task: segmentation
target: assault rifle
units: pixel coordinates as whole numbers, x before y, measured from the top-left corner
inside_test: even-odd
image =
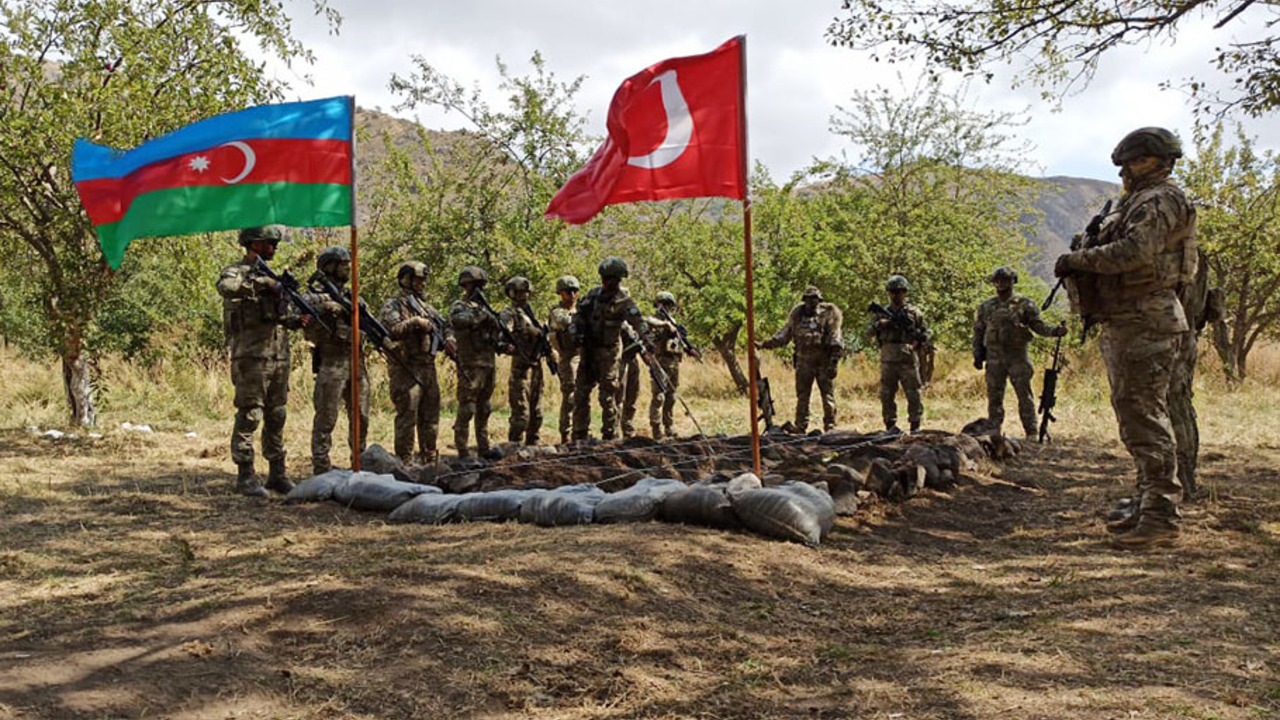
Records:
[[[622,330],[626,335],[628,343],[623,349],[624,354],[628,351],[639,352],[641,358],[648,367],[651,378],[655,386],[665,394],[669,394],[675,397],[681,404],[685,412],[693,422],[699,434],[705,438],[706,436],[699,423],[681,394],[677,392],[671,383],[669,377],[654,356],[653,350],[645,338],[627,323],[623,322],[621,326]]]
[[[1084,233],[1075,236],[1070,245],[1070,251],[1073,252],[1096,245],[1103,221],[1110,213],[1112,206],[1112,200],[1108,199],[1100,212],[1093,217],[1087,225]],[[1042,311],[1048,309],[1059,291],[1064,285],[1065,278],[1060,277],[1041,307]],[[1086,322],[1086,331],[1088,323]]]
[[[554,376],[559,376],[559,368],[550,341],[550,329],[538,320],[528,304],[522,306],[521,310],[539,332],[538,349],[539,354],[544,360],[550,373]]]
[[[1053,410],[1056,404],[1056,389],[1060,368],[1060,358],[1061,336],[1059,336],[1055,344],[1052,366],[1044,371],[1043,383],[1038,412],[1041,416],[1038,437],[1039,442],[1043,443],[1049,435],[1048,429],[1051,422],[1055,422],[1056,418],[1053,414]]]
[[[300,282],[287,270],[279,274],[274,273],[261,257],[257,255],[254,262],[254,271],[276,282],[279,289],[288,300],[304,315],[310,316],[326,330],[333,335],[333,327],[326,323],[313,306],[299,293]]]
[[[363,303],[358,307],[361,339],[367,339],[389,362],[393,362],[409,375],[418,386],[427,389],[426,383],[420,379],[404,359],[391,350],[392,340],[389,331],[369,311]],[[322,272],[315,272],[308,281],[313,291],[324,294],[341,307],[348,317],[352,317],[352,307],[350,299]]]
[[[518,347],[515,338],[509,329],[503,324],[499,315],[492,307],[479,287],[473,287],[473,295],[475,299],[480,305],[483,310],[492,320],[498,327],[504,343],[517,351]]]
[[[776,413],[768,378],[757,377],[757,402],[760,420],[764,422],[766,432],[775,429],[774,417]]]
[[[406,298],[407,303],[412,311],[418,316],[427,318],[433,323],[434,328],[430,334],[430,340],[428,346],[428,355],[433,358],[442,351],[446,351],[445,338],[443,324],[445,320],[437,314],[434,316],[425,309],[411,293]]]
[[[868,311],[879,318],[888,319],[890,327],[903,331],[908,341],[914,344],[920,344],[928,341],[928,336],[918,328],[913,318],[907,313],[905,309],[897,310],[886,308],[873,300],[868,307]]]
[[[692,344],[688,337],[688,332],[685,326],[675,320],[668,312],[665,307],[659,306],[657,312],[657,317],[672,324],[674,326],[682,348],[685,353],[696,358],[700,363],[702,360],[702,354],[699,348]]]

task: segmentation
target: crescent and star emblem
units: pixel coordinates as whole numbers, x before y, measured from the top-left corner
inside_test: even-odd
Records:
[[[681,92],[675,70],[669,70],[657,76],[651,83],[660,83],[661,96],[667,120],[667,133],[659,147],[647,155],[628,157],[626,164],[652,170],[666,166],[676,161],[683,153],[692,139],[694,124],[689,108]]]
[[[256,163],[256,155],[253,149],[245,143],[240,141],[231,141],[219,147],[231,146],[243,152],[245,163],[241,172],[232,178],[220,178],[226,184],[235,184],[243,180],[253,169]]]

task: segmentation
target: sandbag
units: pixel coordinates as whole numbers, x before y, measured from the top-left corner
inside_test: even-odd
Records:
[[[791,491],[809,502],[817,514],[822,540],[827,537],[834,525],[836,513],[835,503],[829,492],[829,485],[824,481],[810,483],[790,481],[779,488]]]
[[[817,546],[829,531],[834,520],[834,506],[825,492],[806,485],[808,490],[797,486],[806,484],[786,483],[780,486],[736,493],[730,496],[734,512],[744,526],[762,535]],[[826,497],[825,504],[821,499],[822,495]]]
[[[687,487],[684,483],[678,480],[662,478],[643,478],[630,488],[608,495],[595,508],[594,521],[601,524],[632,522],[645,522],[654,519],[658,509],[666,497]]]
[[[389,475],[381,475],[365,472],[360,472],[352,475],[343,483],[334,488],[333,500],[355,509],[385,512],[393,510],[415,496],[427,493],[438,494],[442,491],[438,487],[400,481]]]
[[[332,498],[334,490],[337,486],[347,481],[352,474],[351,470],[335,469],[321,474],[313,476],[297,484],[286,496],[285,502],[289,504],[326,501]]]
[[[547,492],[546,490],[524,489],[502,489],[493,491],[470,493],[461,496],[454,510],[454,519],[461,522],[472,521],[494,521],[499,522],[519,519],[522,504],[533,495]]]
[[[658,508],[657,517],[664,522],[728,529],[740,527],[740,523],[734,512],[724,484],[700,484],[681,490],[677,490],[666,497]]]
[[[393,510],[387,518],[392,522],[434,524],[442,524],[454,520],[456,507],[464,496],[433,493],[424,493],[412,498]]]
[[[397,470],[405,470],[405,465],[401,460],[375,442],[360,454],[360,464],[362,471],[380,475],[387,475],[392,474]]]
[[[567,486],[531,496],[521,504],[519,522],[547,527],[570,525],[590,524],[594,516],[595,506],[605,498],[607,494],[595,485],[583,485]]]

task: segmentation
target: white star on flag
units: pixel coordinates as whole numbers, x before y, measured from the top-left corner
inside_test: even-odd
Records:
[[[202,173],[210,166],[210,162],[206,156],[196,156],[191,159],[189,163],[189,169]]]

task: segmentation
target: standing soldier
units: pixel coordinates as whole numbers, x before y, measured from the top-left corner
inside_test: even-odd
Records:
[[[579,304],[573,327],[574,342],[581,350],[581,359],[577,375],[573,421],[573,440],[586,440],[589,434],[591,394],[598,384],[602,418],[602,438],[608,441],[616,437],[618,418],[616,399],[619,360],[624,338],[623,324],[629,325],[633,333],[643,338],[646,334],[640,309],[620,283],[628,274],[627,264],[621,258],[608,257],[599,266],[601,285],[591,289]]]
[[[664,291],[658,293],[655,300],[656,315],[645,319],[655,346],[654,358],[665,374],[668,386],[665,390],[659,386],[656,381],[651,384],[651,400],[649,414],[651,429],[653,438],[673,437],[673,412],[679,385],[680,364],[686,352],[694,358],[700,358],[700,353],[694,348],[686,349],[673,316],[677,311],[677,301],[672,293]]]
[[[896,403],[897,388],[900,384],[907,399],[910,432],[919,431],[923,415],[923,406],[920,393],[921,381],[919,373],[919,349],[930,341],[929,331],[920,312],[906,301],[910,285],[905,277],[895,274],[887,280],[886,289],[890,296],[890,306],[886,309],[873,305],[873,319],[867,330],[868,336],[874,336],[879,346],[881,374],[879,393],[882,406],[882,419],[887,430],[896,431],[897,408]]]
[[[1043,321],[1035,304],[1030,300],[1012,291],[1018,275],[1010,266],[996,268],[989,278],[997,294],[981,303],[976,310],[973,339],[974,367],[984,369],[988,404],[988,418],[999,431],[1005,417],[1003,403],[1006,380],[1013,386],[1023,429],[1027,438],[1035,438],[1037,433],[1037,420],[1031,385],[1034,372],[1027,350],[1033,332],[1048,337],[1060,337],[1067,334],[1065,323],[1053,328]]]
[[[1112,405],[1118,421],[1120,436],[1137,464],[1137,509],[1107,524],[1119,547],[1140,549],[1174,542],[1179,535],[1177,503],[1182,490],[1177,474],[1176,441],[1168,410],[1170,382],[1180,343],[1189,326],[1177,290],[1193,283],[1196,272],[1195,211],[1181,189],[1170,179],[1176,160],[1182,156],[1180,139],[1165,128],[1145,127],[1128,134],[1115,148],[1110,159],[1121,168],[1123,191],[1119,207],[1104,220],[1095,245],[1058,257],[1054,274],[1071,279],[1083,315],[1102,324],[1100,343],[1109,378]]]
[[[836,424],[835,380],[839,361],[843,352],[842,331],[842,312],[833,303],[823,302],[821,291],[810,285],[803,291],[801,303],[792,308],[785,326],[759,346],[764,349],[782,347],[795,340],[795,377],[797,401],[795,413],[795,425],[800,434],[808,431],[810,394],[815,379],[819,389],[823,410],[823,430],[828,433]]]
[[[215,287],[223,298],[224,326],[231,362],[231,376],[235,391],[234,404],[236,411],[231,439],[231,455],[238,468],[237,489],[242,495],[262,497],[267,494],[255,476],[253,438],[259,423],[263,423],[262,454],[270,464],[266,488],[285,494],[293,487],[286,475],[283,430],[286,420],[290,362],[290,345],[286,329],[300,328],[300,318],[290,313],[274,280],[256,272],[256,260],[271,261],[283,236],[278,227],[252,227],[239,231],[239,243],[247,249],[242,260],[223,269]]]
[[[459,284],[464,296],[451,305],[449,319],[456,339],[458,380],[457,385],[458,410],[454,426],[455,444],[459,458],[471,457],[468,445],[470,426],[474,420],[477,453],[483,456],[489,452],[490,446],[487,423],[491,412],[491,398],[495,388],[496,370],[496,353],[499,348],[512,353],[513,348],[502,344],[500,327],[496,318],[486,310],[481,300],[488,277],[484,270],[475,266],[467,266],[459,273]]]
[[[314,412],[311,445],[313,474],[321,474],[333,468],[330,459],[332,434],[337,422],[340,407],[345,408],[349,423],[349,444],[354,455],[364,450],[367,435],[370,397],[367,368],[362,347],[359,359],[359,374],[360,378],[359,409],[360,438],[356,438],[350,423],[352,415],[351,378],[351,318],[342,305],[324,292],[316,290],[314,284],[308,299],[326,321],[332,332],[318,323],[308,323],[305,336],[312,342],[312,370],[316,377],[313,396]],[[350,253],[345,247],[333,246],[324,249],[317,258],[317,272],[313,279],[321,276],[338,288],[349,301],[350,293],[342,288],[350,277]]]
[[[424,263],[412,261],[403,264],[396,275],[401,294],[385,302],[379,318],[399,345],[394,352],[399,353],[408,369],[395,362],[388,364],[390,393],[395,409],[395,453],[405,464],[415,461],[425,466],[438,458],[437,444],[440,409],[440,394],[436,366],[436,356],[441,349],[451,356],[455,350],[455,343],[450,325],[436,309],[425,303],[424,290],[429,271]],[[416,431],[419,454],[413,457]]]
[[[631,438],[634,434],[634,418],[636,414],[641,380],[641,362],[639,354],[640,348],[631,348],[621,355],[618,365],[618,377],[615,395],[615,401],[619,409],[621,434],[623,438]]]
[[[551,332],[550,342],[558,357],[559,381],[561,400],[559,416],[559,428],[561,444],[567,444],[570,439],[574,391],[575,393],[578,349],[573,343],[571,331],[577,308],[577,297],[581,285],[575,276],[565,275],[557,280],[556,290],[561,302],[551,310],[548,321]]]
[[[508,388],[510,408],[509,442],[522,442],[526,445],[538,445],[543,418],[540,402],[544,383],[540,355],[541,331],[534,319],[529,303],[532,288],[529,279],[516,275],[506,282],[504,290],[512,305],[501,311],[500,320],[516,341],[512,361]]]

